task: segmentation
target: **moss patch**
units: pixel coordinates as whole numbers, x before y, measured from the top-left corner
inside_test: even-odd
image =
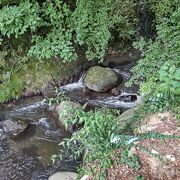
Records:
[[[30,91],[41,91],[43,87],[53,80],[55,80],[62,81],[64,78],[69,77],[78,72],[80,67],[82,63],[82,61],[78,61],[73,63],[64,63],[51,60],[45,61],[30,60],[24,67],[23,69],[19,71],[19,76],[22,77],[23,75],[23,79],[25,83],[25,88]]]
[[[41,61],[33,59],[29,59],[29,61],[28,61],[21,66],[17,72],[13,74],[10,80],[3,82],[0,86],[0,102],[3,102],[7,101],[11,99],[16,99],[20,97],[23,91],[41,92],[43,88],[47,86],[52,80],[56,80],[61,81],[66,78],[71,76],[79,72],[81,67],[87,62],[83,59],[80,59],[77,61],[69,63],[64,63],[60,61],[51,60],[45,61]]]

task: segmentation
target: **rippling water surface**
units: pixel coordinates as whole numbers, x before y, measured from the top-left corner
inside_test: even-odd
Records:
[[[80,163],[77,161],[63,161],[57,162],[53,165],[50,159],[53,154],[57,154],[59,150],[58,143],[64,138],[70,136],[61,129],[57,127],[56,122],[50,111],[48,110],[48,106],[45,102],[42,97],[36,97],[30,98],[22,99],[16,102],[13,102],[1,108],[0,115],[1,113],[0,128],[0,180],[43,180],[47,179],[52,174],[58,171],[63,170],[75,171],[77,166]],[[11,130],[11,125],[9,122],[17,123],[23,121],[27,127],[19,134],[17,135],[8,132],[4,132],[4,124]]]

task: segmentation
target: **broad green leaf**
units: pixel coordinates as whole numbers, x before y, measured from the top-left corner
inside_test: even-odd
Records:
[[[176,80],[180,80],[180,68],[179,68],[175,71],[174,76],[174,77]]]
[[[167,76],[168,76],[168,75],[167,71],[163,70],[160,70],[160,76],[164,76],[162,77]]]
[[[171,81],[171,85],[172,84],[174,88],[180,87],[180,82],[178,81]]]

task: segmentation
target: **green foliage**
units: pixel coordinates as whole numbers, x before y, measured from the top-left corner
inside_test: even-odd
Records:
[[[14,36],[17,37],[28,32],[32,37],[28,54],[30,56],[34,56],[40,59],[50,59],[54,57],[59,57],[65,61],[72,61],[77,59],[76,48],[80,45],[85,49],[87,58],[91,60],[95,58],[103,59],[105,55],[105,51],[112,36],[112,30],[114,26],[118,27],[118,34],[122,41],[131,40],[135,33],[136,24],[135,17],[134,0],[129,1],[129,0],[124,1],[102,0],[97,1],[89,0],[79,0],[75,2],[76,6],[73,10],[65,1],[59,0],[46,0],[42,2],[25,0],[26,1],[20,1],[19,4],[13,5],[15,4],[4,5],[0,11],[0,28],[2,39],[6,41],[6,37],[10,37]]]
[[[165,135],[158,133],[153,132],[141,134],[131,135],[126,134],[128,133],[122,133],[120,125],[119,126],[117,115],[119,115],[119,112],[114,110],[102,109],[91,111],[86,112],[82,109],[67,107],[63,113],[62,111],[62,115],[66,114],[70,115],[66,123],[66,128],[70,125],[78,125],[82,128],[74,132],[71,137],[63,140],[60,144],[60,154],[52,157],[53,163],[56,158],[77,158],[83,155],[83,165],[80,167],[79,172],[82,175],[86,174],[90,175],[95,179],[105,179],[107,170],[114,164],[126,164],[137,171],[141,168],[140,163],[138,157],[133,154],[130,150],[133,146],[137,146],[143,150],[153,155],[146,147],[142,147],[138,144],[134,143],[134,141],[142,141],[147,138],[158,139],[175,139],[180,138],[180,136],[170,135]],[[137,123],[148,114],[152,113],[150,109],[147,105],[137,109],[135,115],[132,119],[131,126],[137,121]],[[156,158],[160,158],[157,155]],[[134,126],[137,127],[139,124]]]
[[[56,158],[60,157],[60,159],[65,158],[70,156],[73,159],[83,155],[83,165],[79,171],[83,174],[90,174],[94,177],[95,175],[97,179],[105,179],[107,169],[114,163],[118,163],[127,164],[131,167],[137,170],[141,167],[140,166],[137,156],[131,154],[129,150],[133,145],[132,141],[129,141],[134,137],[123,134],[116,136],[120,133],[120,128],[117,117],[119,115],[119,111],[115,110],[111,110],[103,108],[98,110],[92,111],[87,112],[80,108],[80,109],[70,107],[66,107],[65,112],[62,112],[62,115],[66,114],[70,115],[69,118],[66,122],[66,127],[73,125],[78,125],[82,128],[72,134],[71,138],[65,139],[60,143],[61,149],[59,155],[55,155],[52,157],[53,163]],[[121,153],[117,153],[115,152],[120,149]]]
[[[59,104],[63,101],[66,101],[70,99],[65,95],[65,93],[60,90],[57,88],[56,87],[54,94],[55,92],[55,97],[51,98],[49,98],[49,106],[52,106],[52,104]]]
[[[157,36],[155,41],[146,41],[142,38],[138,43],[134,43],[135,47],[140,49],[143,53],[143,57],[139,60],[138,64],[132,71],[134,75],[131,79],[130,84],[135,83],[140,85],[140,90],[145,99],[149,104],[152,110],[166,110],[170,108],[174,108],[178,106],[178,102],[180,87],[179,77],[180,77],[179,71],[180,55],[180,35],[179,33],[180,25],[179,21],[180,7],[177,6],[178,1],[171,1],[167,0],[162,2],[162,1],[158,2],[154,1],[151,2],[151,7],[154,12],[156,16],[156,24]],[[164,9],[166,10],[164,13]]]
[[[72,24],[71,19],[72,13],[69,8],[66,4],[59,0],[55,0],[54,2],[47,0],[48,1],[44,2],[41,10],[42,16],[42,26],[51,28],[50,29],[50,31],[46,35],[45,39],[44,37],[39,35],[39,36],[35,34],[32,39],[32,42],[36,44],[30,48],[29,53],[30,56],[33,55],[40,59],[49,59],[53,57],[60,57],[64,60],[73,61],[71,60],[76,60],[77,56],[77,55],[74,48],[72,43],[73,39],[73,28],[69,26]]]
[[[19,6],[4,6],[0,11],[0,29],[1,35],[9,37],[12,35],[16,35],[14,36],[17,37],[20,35],[24,34],[26,31],[31,30],[32,32],[36,30],[40,25],[41,24],[40,21],[41,20],[39,16],[40,10],[39,4],[37,2],[33,3],[28,2],[30,1],[21,2]]]
[[[118,29],[118,34],[121,41],[131,39],[135,32],[135,23],[136,25],[135,19],[137,18],[132,18],[133,15],[135,15],[134,5],[134,1],[124,1],[102,0],[98,1],[88,0],[81,0],[77,2],[77,7],[73,15],[76,37],[77,42],[81,45],[85,45],[86,49],[86,55],[88,59],[92,59],[97,58],[102,60],[105,55],[105,50],[107,49],[109,41],[112,37],[111,31],[114,27],[116,25]]]
[[[168,89],[168,90],[174,94],[180,95],[180,67],[176,66],[174,62],[166,62],[166,63],[162,65],[159,71],[159,77],[161,84],[160,84],[162,87],[163,89],[163,87]]]
[[[17,4],[21,1],[19,0],[0,0],[0,5],[4,5],[13,4]]]
[[[123,150],[125,151],[122,151],[120,161],[120,163],[126,164],[130,167],[136,169],[134,170],[139,170],[141,166],[139,162],[139,161],[138,157],[131,153],[127,150]]]
[[[24,87],[24,82],[20,79],[16,77],[16,78],[13,79],[8,82],[6,82],[0,85],[0,90],[1,88],[0,95],[0,102],[5,102],[11,99],[18,99],[20,96]]]
[[[84,154],[83,161],[86,164],[96,161],[101,170],[99,175],[104,177],[106,169],[112,164],[111,156],[112,158],[112,151],[116,149],[116,145],[111,143],[111,138],[114,134],[114,133],[118,131],[118,123],[116,117],[118,112],[116,111],[106,109],[102,109],[93,111],[86,112],[81,109],[74,111],[73,111],[72,108],[67,110],[74,112],[72,113],[67,113],[72,115],[67,122],[68,125],[73,124],[83,124],[83,128],[82,128],[78,131],[74,132],[71,138],[70,139],[66,139],[62,142],[59,144],[61,145],[65,148],[69,150],[69,155],[70,153],[72,158],[76,158],[80,156],[82,154]],[[61,158],[65,156],[63,149],[60,153]],[[95,170],[95,169],[89,172],[93,173],[91,172]]]
[[[110,29],[114,24],[117,20],[117,16],[110,16],[111,13],[112,15],[112,10],[114,10],[114,3],[112,6],[112,1],[109,0],[103,1],[104,0],[96,1],[91,0],[87,1],[82,0],[77,3],[77,7],[73,15],[74,20],[75,24],[75,30],[77,34],[76,39],[77,37],[77,41],[80,45],[85,44],[87,47],[86,56],[87,54],[88,59],[100,58],[101,59],[104,57],[108,42],[111,37]]]

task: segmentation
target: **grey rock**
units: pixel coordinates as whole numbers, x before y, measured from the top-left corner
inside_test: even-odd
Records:
[[[59,118],[58,125],[62,128],[67,129],[65,130],[73,132],[73,127],[74,126],[70,125],[66,128],[65,127],[66,122],[71,118],[73,118],[71,117],[75,118],[75,112],[77,109],[81,109],[81,108],[80,104],[69,101],[63,101],[56,107],[56,111],[59,116]]]
[[[47,180],[76,180],[77,178],[77,173],[73,172],[67,172],[61,171],[63,172],[58,172],[49,177],[49,179]]]
[[[95,66],[93,67],[92,67],[88,70],[86,75],[84,79],[84,85],[91,90],[98,92],[106,92],[116,86],[119,82],[119,79],[117,75],[113,70],[109,68],[104,68],[99,66]],[[122,81],[122,77],[121,79],[120,81]]]
[[[16,136],[23,132],[27,127],[28,125],[28,123],[21,119],[9,119],[7,120],[6,120],[0,123],[0,124],[3,128],[4,132],[12,136]]]
[[[133,117],[135,112],[135,108],[131,108],[133,109],[129,109],[123,113],[118,117],[118,123],[121,129],[124,129],[129,122],[132,117]]]
[[[119,65],[126,65],[130,63],[135,62],[140,59],[141,55],[141,52],[139,50],[133,49],[135,50],[131,50],[127,53],[124,53],[122,54],[109,57],[106,58],[103,63],[104,66],[113,67]]]

